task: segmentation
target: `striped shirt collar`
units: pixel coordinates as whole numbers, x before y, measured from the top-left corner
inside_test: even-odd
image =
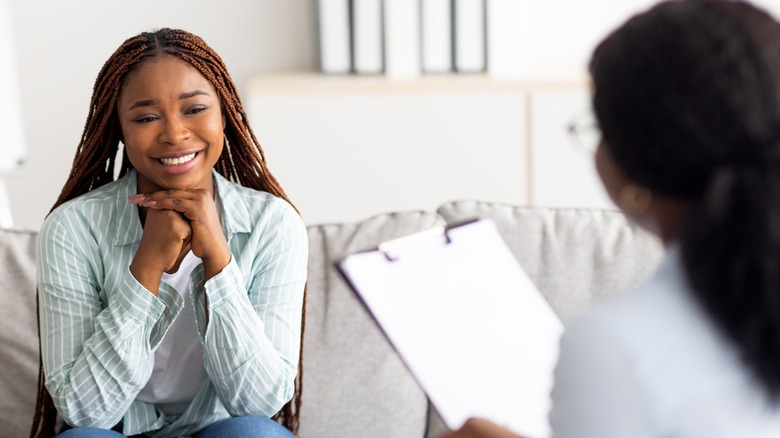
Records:
[[[125,176],[115,182],[119,185],[116,189],[115,208],[116,215],[111,221],[111,225],[115,231],[114,246],[124,245],[140,241],[143,231],[136,206],[128,201],[128,197],[137,193],[137,179],[135,170],[131,168]],[[247,208],[244,204],[236,187],[216,171],[212,170],[213,178],[216,188],[216,192],[223,206],[220,218],[223,232],[228,242],[234,233],[247,233],[251,231],[251,225],[248,220],[250,216]],[[239,210],[240,214],[225,214],[232,210]],[[121,233],[120,230],[127,230]]]

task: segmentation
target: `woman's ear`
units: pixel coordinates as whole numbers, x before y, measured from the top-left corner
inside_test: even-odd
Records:
[[[651,191],[644,187],[631,183],[627,183],[621,187],[617,200],[618,207],[632,217],[640,217],[649,212],[653,202],[653,196]]]

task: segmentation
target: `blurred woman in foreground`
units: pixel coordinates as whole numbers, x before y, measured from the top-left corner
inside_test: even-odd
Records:
[[[668,251],[656,274],[645,284],[590,313],[569,328],[563,338],[560,361],[556,370],[551,421],[555,437],[635,438],[640,437],[780,437],[780,323],[780,23],[750,3],[722,0],[684,0],[661,3],[625,23],[596,48],[589,68],[594,84],[593,109],[603,138],[596,153],[596,166],[609,195],[627,216],[662,239]],[[512,432],[477,418],[446,438],[489,437],[517,437]]]

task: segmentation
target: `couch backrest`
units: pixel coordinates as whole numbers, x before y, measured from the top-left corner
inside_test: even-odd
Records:
[[[660,240],[627,220],[624,214],[614,210],[536,207],[526,207],[475,201],[459,201],[443,204],[437,212],[450,224],[474,218],[492,219],[520,264],[560,317],[566,322],[581,314],[592,305],[608,296],[625,290],[647,278],[654,270],[661,258],[663,250]]]

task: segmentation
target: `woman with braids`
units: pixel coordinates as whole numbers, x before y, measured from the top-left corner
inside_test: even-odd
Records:
[[[268,169],[233,84],[220,57],[198,37],[181,30],[164,29],[130,38],[108,59],[97,77],[87,121],[67,183],[42,228],[39,239],[38,294],[42,366],[32,436],[53,436],[57,412],[65,423],[63,437],[100,437],[141,435],[155,437],[291,436],[296,431],[300,394],[300,358],[308,240],[303,223]]]
[[[763,11],[745,2],[722,0],[685,0],[662,3],[634,17],[606,38],[595,50],[590,66],[594,90],[592,106],[603,137],[595,158],[602,181],[615,202],[631,219],[660,236],[668,250],[656,274],[645,284],[590,313],[569,327],[563,338],[553,394],[551,421],[554,437],[640,438],[645,437],[780,437],[780,24]],[[484,420],[473,420],[447,438],[500,438],[517,436]]]

